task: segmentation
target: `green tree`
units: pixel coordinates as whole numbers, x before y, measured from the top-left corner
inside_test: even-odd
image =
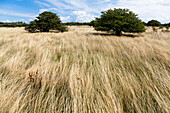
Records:
[[[89,26],[94,26],[95,24],[95,20],[92,20],[89,24]]]
[[[26,30],[33,33],[37,31],[35,30],[38,30],[38,26],[36,22],[37,21],[31,21],[29,25],[25,27]]]
[[[150,20],[147,24],[147,26],[160,26],[161,24],[159,21],[155,20]]]
[[[26,30],[30,32],[36,32],[38,30],[41,32],[49,32],[49,30],[57,30],[63,32],[67,30],[67,28],[62,25],[64,24],[61,24],[61,20],[60,19],[55,13],[49,12],[44,12],[40,14],[38,15],[40,16],[36,17],[37,18],[33,21],[31,21],[29,25],[25,27]]]
[[[135,33],[145,32],[145,27],[142,21],[138,18],[136,14],[135,14],[131,11],[128,10],[130,9],[119,9],[121,8],[117,9],[115,8],[114,10],[110,9],[106,11],[100,13],[102,13],[102,14],[100,18],[96,18],[96,20],[94,22],[94,28],[99,31],[105,31],[115,33],[117,35],[121,35],[122,31],[124,32],[128,32]]]

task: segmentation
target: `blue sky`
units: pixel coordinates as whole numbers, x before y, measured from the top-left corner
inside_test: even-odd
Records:
[[[74,21],[83,22],[88,22],[92,20],[96,17],[100,16],[100,12],[112,8],[127,8],[138,14],[139,18],[145,21],[146,22],[152,19],[155,19],[161,21],[162,23],[166,23],[170,22],[170,0],[0,0],[0,21],[7,22],[11,22],[20,21],[27,22],[27,23],[32,20],[40,13],[44,11],[51,11],[57,13],[60,17],[63,22],[76,22]]]

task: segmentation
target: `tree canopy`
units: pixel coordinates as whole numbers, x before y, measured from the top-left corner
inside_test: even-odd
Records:
[[[105,31],[115,33],[117,35],[121,35],[122,31],[124,32],[128,32],[135,33],[145,32],[145,27],[142,21],[138,18],[136,14],[131,11],[128,10],[130,9],[120,9],[122,8],[117,9],[115,8],[114,10],[110,9],[106,11],[102,12],[101,11],[102,15],[99,17],[101,18],[96,18],[96,20],[92,22],[95,29],[99,31]]]
[[[161,24],[159,21],[155,20],[150,20],[147,24],[147,26],[160,26]]]
[[[61,24],[61,20],[60,19],[57,15],[56,13],[49,12],[45,11],[47,12],[44,12],[40,14],[39,15],[35,20],[30,22],[30,24],[26,27],[24,28],[30,32],[36,32],[38,30],[41,32],[49,32],[49,30],[57,30],[62,32],[66,31],[66,27],[65,27]]]
[[[23,27],[27,26],[27,24],[23,22],[0,22],[0,27]]]

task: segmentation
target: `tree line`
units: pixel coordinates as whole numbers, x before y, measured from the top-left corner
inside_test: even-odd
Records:
[[[29,25],[24,22],[9,22],[11,23],[4,22],[0,22],[0,27],[24,27]]]
[[[0,27],[23,27],[28,26],[28,24],[24,22],[7,22],[9,23],[5,22],[0,22]],[[157,26],[158,27],[163,26],[164,27],[169,26],[170,28],[170,21],[169,23],[161,24],[159,21],[155,20],[151,20],[147,22],[148,23],[144,22],[142,23],[146,26]],[[92,22],[71,22],[61,23],[61,24],[69,26],[78,26],[85,25],[92,26],[94,21],[90,21]]]
[[[157,20],[151,20],[146,23],[145,22],[143,23],[147,26],[158,26],[156,27],[165,26],[163,27],[169,26],[170,28],[170,21],[169,23],[161,24],[162,23]]]
[[[33,33],[36,32],[48,32],[51,30],[56,30],[59,32],[63,32],[67,31],[67,26],[76,25],[86,25],[93,26],[95,30],[100,31],[106,31],[113,34],[117,35],[121,35],[123,31],[124,32],[135,33],[141,33],[146,31],[145,26],[158,26],[162,27],[166,26],[169,30],[170,23],[165,24],[161,24],[160,22],[156,20],[152,20],[147,23],[143,22],[142,20],[137,17],[139,16],[128,9],[124,9],[118,8],[119,9],[113,8],[115,9],[110,9],[106,11],[101,12],[101,16],[90,22],[72,22],[62,23],[58,15],[55,13],[50,12],[46,11],[42,13],[32,21],[28,24],[27,24],[23,22],[18,22],[6,23],[0,22],[0,27],[25,27],[25,31],[26,30]]]

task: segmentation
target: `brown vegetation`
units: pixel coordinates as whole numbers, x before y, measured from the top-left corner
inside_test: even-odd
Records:
[[[110,35],[101,35],[90,27],[77,27],[73,26],[69,28],[69,32],[61,33],[28,33],[22,28],[0,28],[0,108],[0,112],[3,113],[9,112],[26,113],[30,112],[41,113],[45,112],[48,113],[59,113],[63,112],[86,113],[90,112],[103,113],[116,112],[114,113],[131,112],[146,112],[151,113],[170,112],[170,33],[162,32],[152,32],[150,27],[147,32],[136,37],[129,37],[123,36],[119,37]]]

